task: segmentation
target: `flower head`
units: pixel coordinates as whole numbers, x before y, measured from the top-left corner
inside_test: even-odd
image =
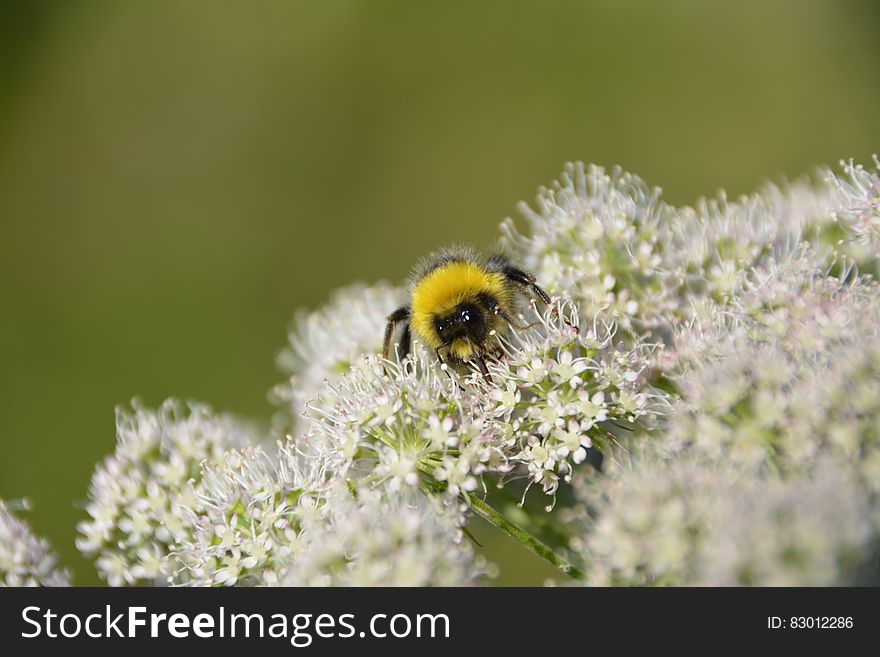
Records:
[[[171,583],[181,585],[440,585],[473,583],[489,570],[461,537],[470,515],[479,514],[570,575],[588,563],[590,582],[602,584],[838,584],[856,581],[880,540],[880,288],[871,276],[878,274],[880,176],[850,162],[843,169],[729,201],[723,193],[692,208],[666,205],[657,190],[621,170],[569,164],[559,182],[539,193],[535,210],[522,206],[531,232],[520,234],[509,219],[501,226],[508,254],[534,272],[553,297],[547,307],[532,305],[490,332],[484,361],[439,365],[433,352],[414,341],[411,355],[384,360],[378,353],[387,313],[398,305],[399,289],[385,285],[346,287],[318,312],[301,313],[279,362],[290,379],[273,392],[292,435],[272,449],[240,423],[199,405],[167,402],[156,412],[140,407],[117,413],[117,450],[95,471],[78,545],[110,584]],[[27,550],[0,551],[0,573],[33,582],[64,581],[42,543],[23,537]],[[561,500],[557,515],[542,515],[523,503],[532,487],[548,496],[547,513]],[[5,518],[13,544],[27,533],[0,506],[0,532]],[[524,491],[519,510],[507,501],[512,486]],[[554,537],[547,546],[531,530]]]
[[[227,451],[218,463],[203,465],[200,480],[191,484],[192,505],[185,509],[191,532],[173,548],[171,562],[176,568],[169,572],[169,582],[191,585],[277,584],[286,571],[287,565],[300,546],[302,529],[306,519],[323,515],[322,472],[295,451],[295,447],[289,443],[270,456],[261,447]]]
[[[381,352],[381,340],[388,312],[398,305],[401,292],[388,284],[381,283],[371,286],[356,284],[338,290],[324,307],[314,312],[297,311],[294,324],[289,334],[289,345],[278,355],[278,365],[289,377],[288,381],[275,387],[272,393],[273,400],[285,407],[294,423],[294,432],[298,433],[302,426],[300,418],[308,402],[318,395],[324,382],[336,380],[345,373],[366,353]]]
[[[796,255],[803,241],[812,245],[816,264],[827,268],[838,263],[841,257],[876,275],[880,244],[880,174],[850,163],[844,163],[844,176],[821,170],[816,182],[802,181],[783,187],[768,185],[759,193],[731,201],[722,193],[715,199],[702,200],[693,208],[676,208],[661,201],[659,189],[650,188],[638,178],[616,168],[609,173],[597,165],[586,168],[580,163],[567,165],[559,181],[538,193],[535,211],[523,203],[520,207],[532,233],[522,235],[509,218],[502,224],[503,242],[553,292],[571,297],[587,317],[600,312],[618,323],[625,337],[651,331],[660,339],[668,338],[670,324],[690,318],[694,304],[706,299],[721,304],[732,298],[739,272]]]
[[[831,452],[863,463],[867,469],[880,455],[880,443],[876,430],[880,412],[880,288],[870,280],[847,281],[824,275],[808,260],[798,259],[742,274],[736,303],[714,307],[704,320],[683,325],[676,337],[679,357],[674,378],[682,396],[670,420],[668,450],[696,450],[711,459],[723,459],[732,465],[787,471],[809,469],[819,454]]]
[[[855,581],[861,570],[874,558],[880,518],[868,492],[857,484],[849,464],[839,460],[823,459],[810,475],[784,479],[745,474],[690,459],[661,460],[648,457],[635,459],[611,472],[601,485],[577,486],[580,496],[598,512],[586,523],[587,531],[575,544],[591,565],[589,582],[599,585],[706,585],[715,586],[844,585]]]
[[[370,355],[326,390],[310,408],[311,428],[305,440],[322,445],[327,457],[360,481],[388,486],[393,493],[416,485],[431,494],[442,492],[454,498],[475,491],[485,475],[524,477],[553,496],[560,481],[569,478],[572,467],[586,459],[586,450],[609,444],[614,423],[631,428],[649,426],[657,412],[659,393],[648,386],[644,376],[652,346],[641,343],[628,347],[614,343],[614,328],[597,321],[579,328],[579,316],[570,301],[561,300],[535,316],[532,327],[496,336],[498,356],[487,364],[491,384],[474,368],[462,374],[439,367],[425,349],[417,348],[413,357],[398,365]]]
[[[284,581],[285,585],[380,586],[456,586],[472,584],[487,568],[484,561],[476,558],[471,548],[463,538],[460,528],[461,519],[455,509],[440,505],[418,492],[403,491],[393,496],[387,496],[376,490],[360,490],[354,495],[347,489],[340,489],[330,496],[328,504],[329,514],[320,524],[306,527],[307,545],[295,558],[288,569]]]
[[[224,416],[215,416],[207,406],[193,403],[187,405],[169,399],[156,411],[148,410],[135,400],[132,411],[117,409],[117,450],[97,468],[92,478],[86,510],[90,518],[79,524],[77,546],[86,556],[95,556],[99,573],[113,586],[139,583],[164,582],[169,573],[166,557],[173,545],[186,538],[192,530],[191,519],[184,510],[193,505],[191,481],[200,479],[203,462],[220,462],[226,449],[255,442],[242,424]]]
[[[10,504],[0,499],[0,586],[20,587],[25,586],[70,586],[70,576],[66,571],[58,567],[57,557],[47,541],[34,535],[28,524],[14,515]]]

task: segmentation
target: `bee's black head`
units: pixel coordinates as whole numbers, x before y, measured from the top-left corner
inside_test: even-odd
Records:
[[[480,344],[485,338],[487,324],[485,312],[475,305],[468,303],[464,303],[457,306],[449,313],[436,319],[435,327],[439,336],[445,343],[457,338],[466,337]]]

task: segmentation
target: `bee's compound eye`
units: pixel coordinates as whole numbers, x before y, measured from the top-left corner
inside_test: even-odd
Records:
[[[459,309],[457,313],[456,319],[458,323],[469,325],[480,320],[480,314],[473,306],[466,306]]]

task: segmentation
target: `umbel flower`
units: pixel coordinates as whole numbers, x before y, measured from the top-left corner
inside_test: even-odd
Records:
[[[418,342],[406,358],[381,358],[384,319],[400,302],[400,288],[385,284],[346,287],[315,313],[299,312],[279,362],[288,379],[271,393],[283,417],[265,438],[237,419],[216,415],[203,405],[168,401],[156,412],[139,406],[117,413],[117,450],[95,471],[77,545],[108,583],[194,585],[458,585],[484,582],[495,571],[466,536],[473,516],[481,516],[571,577],[593,584],[834,584],[869,581],[876,576],[880,482],[880,293],[871,275],[878,273],[880,181],[877,171],[848,163],[840,174],[823,170],[814,176],[732,201],[722,195],[689,208],[664,203],[658,190],[621,171],[570,164],[556,184],[540,191],[534,211],[523,204],[529,230],[520,232],[509,219],[502,224],[502,245],[513,259],[533,271],[554,298],[547,308],[532,306],[518,319],[525,328],[496,333],[486,370],[444,367]]]
[[[602,498],[588,485],[577,486],[585,503],[602,506],[598,519],[585,525],[585,532],[573,544],[587,556],[591,565],[588,582],[595,585],[707,585],[816,586],[855,583],[869,569],[876,553],[878,522],[877,506],[867,491],[858,485],[850,464],[837,460],[819,460],[811,477],[763,478],[751,473],[740,473],[708,462],[685,458],[668,461],[648,457],[622,466],[605,480]]]
[[[785,473],[809,469],[820,454],[830,453],[861,465],[867,483],[880,488],[880,323],[880,289],[874,281],[846,281],[824,274],[804,256],[795,260],[742,274],[736,300],[725,307],[711,306],[707,316],[682,327],[676,338],[681,347],[679,370],[673,377],[682,396],[670,421],[665,447],[672,451],[691,450],[711,459],[723,459],[731,465]]]
[[[646,383],[643,372],[648,365],[651,346],[641,343],[629,348],[614,343],[613,327],[594,322],[581,328],[577,310],[567,299],[536,315],[535,326],[506,337],[496,336],[503,356],[489,363],[490,384],[475,370],[464,376],[438,365],[432,353],[417,347],[413,358],[390,364],[375,356],[367,356],[347,374],[328,387],[307,412],[312,421],[307,441],[319,441],[357,481],[385,484],[391,492],[420,487],[428,494],[438,492],[454,499],[484,489],[484,475],[525,476],[529,486],[538,483],[546,494],[554,496],[561,480],[568,480],[574,467],[586,460],[586,449],[604,447],[613,436],[608,427],[614,422],[631,428],[647,426],[656,414],[658,394]]]
[[[723,192],[715,199],[701,201],[695,208],[669,206],[660,199],[660,190],[617,168],[609,173],[599,166],[568,165],[557,183],[538,192],[535,209],[522,202],[519,207],[531,231],[521,234],[511,219],[502,222],[503,245],[537,274],[551,292],[568,294],[586,315],[602,312],[628,332],[654,331],[663,338],[670,324],[688,318],[693,298],[711,299],[721,303],[730,297],[737,272],[795,253],[803,241],[812,244],[818,265],[831,265],[841,255],[865,271],[876,273],[880,246],[880,163],[875,159],[877,170],[871,171],[850,162],[843,165],[843,177],[823,168],[816,175],[816,181],[801,181],[782,187],[767,185],[762,192],[731,203]]]
[[[322,391],[324,382],[335,380],[347,372],[366,353],[381,353],[381,337],[389,310],[398,305],[403,291],[385,283],[368,286],[358,283],[336,291],[327,305],[313,314],[301,310],[296,314],[289,336],[289,344],[280,353],[277,359],[278,367],[290,377],[286,382],[275,387],[271,394],[273,401],[282,406],[293,423],[294,433],[298,433],[304,428],[300,420],[305,405]]]
[[[880,485],[880,329],[880,288],[871,280],[847,280],[823,274],[805,251],[796,259],[740,274],[735,301],[724,307],[710,304],[708,314],[682,327],[675,339],[682,346],[674,378],[682,394],[670,415],[666,439],[633,457],[622,453],[609,463],[598,486],[579,485],[588,513],[585,533],[574,544],[591,557],[590,579],[595,584],[822,585],[856,583],[875,558],[880,531],[877,496]]]
[[[877,268],[877,263],[880,256],[880,175],[880,160],[875,154],[873,171],[851,162],[843,163],[847,176],[841,178],[828,171],[826,175],[834,200],[830,217],[839,225],[842,236],[840,240],[846,254],[864,269],[869,271],[876,277],[880,272]]]
[[[199,480],[190,482],[191,504],[184,510],[192,531],[175,544],[170,561],[177,569],[168,576],[171,583],[195,585],[277,584],[300,545],[304,522],[311,517],[324,514],[322,490],[323,483],[320,468],[310,467],[289,445],[282,445],[270,456],[259,446],[227,451],[220,462],[203,464]]]
[[[204,464],[223,461],[225,451],[252,442],[254,438],[246,434],[244,428],[229,417],[217,416],[205,405],[195,404],[186,405],[170,399],[157,411],[146,409],[137,401],[133,402],[133,411],[118,407],[116,414],[117,434],[117,450],[97,467],[91,482],[87,512],[90,518],[80,523],[77,546],[84,555],[95,556],[98,572],[112,585],[164,582],[169,574],[167,556],[172,546],[186,539],[193,530],[192,516],[186,511],[195,505],[192,482],[200,479]]]
[[[288,569],[283,584],[297,586],[449,586],[475,582],[479,576],[489,572],[484,559],[475,557],[474,549],[464,538],[460,526],[462,521],[455,507],[439,504],[428,497],[411,491],[402,491],[397,495],[389,496],[374,488],[351,491],[346,487],[335,489],[328,498],[328,513],[326,517],[313,516],[305,531],[307,543]]]
[[[676,300],[669,298],[664,263],[664,245],[676,220],[674,210],[660,200],[660,189],[649,187],[637,177],[615,168],[610,174],[597,165],[586,169],[579,163],[567,166],[560,179],[550,188],[540,188],[535,210],[523,202],[518,207],[528,222],[529,234],[520,233],[511,219],[506,219],[501,226],[504,247],[534,273],[551,294],[565,294],[571,297],[585,316],[603,315],[607,321],[616,321],[625,331],[637,331],[641,324],[656,326],[663,316],[676,307]]]
[[[70,575],[58,566],[58,559],[47,541],[34,535],[28,524],[14,515],[11,504],[0,499],[0,586],[42,586],[61,587],[70,585]],[[27,504],[19,504],[24,509]]]

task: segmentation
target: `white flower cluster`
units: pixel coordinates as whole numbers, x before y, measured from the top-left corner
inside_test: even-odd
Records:
[[[580,486],[581,497],[594,514],[576,545],[591,564],[591,582],[599,584],[752,585],[825,585],[853,583],[874,560],[880,534],[880,342],[880,287],[871,280],[845,280],[824,274],[806,251],[794,260],[740,273],[735,299],[725,305],[708,304],[705,315],[682,326],[674,339],[680,345],[674,380],[682,396],[669,416],[666,438],[630,458],[620,456],[626,467],[608,467],[598,487]]]
[[[89,519],[80,523],[77,546],[85,556],[95,556],[99,574],[112,585],[164,582],[171,572],[167,556],[174,545],[187,537],[193,529],[191,516],[185,511],[195,505],[191,482],[200,478],[203,463],[222,462],[226,450],[254,441],[231,418],[215,416],[207,406],[196,404],[185,405],[170,399],[157,411],[146,409],[137,401],[133,402],[133,411],[118,407],[116,414],[117,438],[116,451],[97,467],[91,482],[87,511]]]
[[[828,171],[826,176],[834,195],[834,208],[831,214],[832,219],[841,226],[843,252],[860,265],[876,276],[880,273],[877,267],[877,262],[880,258],[880,159],[874,155],[874,170],[869,170],[850,161],[843,164],[846,175],[843,179]]]
[[[656,326],[666,314],[675,309],[677,301],[668,296],[663,254],[664,242],[669,239],[675,218],[671,208],[660,200],[660,189],[650,188],[637,177],[615,168],[609,175],[602,167],[592,166],[588,169],[579,163],[567,165],[559,181],[550,188],[540,188],[537,200],[537,211],[522,202],[518,207],[529,223],[529,235],[520,234],[510,218],[502,222],[503,245],[517,260],[532,271],[551,294],[567,295],[575,301],[583,315],[589,317],[601,315],[608,321],[617,321],[625,331],[638,330],[634,323]]]
[[[660,200],[660,190],[650,188],[638,178],[615,168],[609,175],[602,167],[569,164],[557,184],[539,192],[536,211],[523,203],[519,206],[531,230],[527,236],[518,232],[511,218],[502,223],[503,243],[553,292],[571,296],[586,315],[600,314],[617,321],[626,333],[650,330],[665,338],[669,324],[689,318],[693,299],[730,300],[738,272],[796,253],[802,240],[812,244],[819,263],[831,265],[842,254],[865,271],[877,274],[880,245],[880,172],[846,163],[843,178],[823,169],[816,184],[801,182],[781,188],[769,184],[761,193],[730,202],[723,193],[717,199],[701,201],[694,209],[673,207]]]
[[[603,584],[829,584],[858,582],[880,543],[880,288],[867,274],[878,274],[880,176],[850,163],[839,177],[831,173],[729,202],[723,195],[692,208],[675,208],[633,175],[571,164],[554,187],[540,191],[535,211],[523,206],[531,231],[521,235],[509,219],[502,226],[503,242],[513,259],[534,272],[555,298],[548,308],[530,307],[525,328],[496,333],[494,354],[486,358],[486,375],[471,366],[450,369],[416,341],[410,357],[385,361],[379,351],[386,316],[402,301],[400,289],[385,284],[344,288],[322,310],[299,314],[279,363],[290,379],[272,392],[293,432],[269,449],[241,424],[199,406],[167,402],[157,413],[139,407],[119,413],[117,450],[96,471],[78,545],[110,584],[241,585],[457,585],[477,582],[492,570],[462,536],[475,512],[569,574],[586,567],[588,582]],[[514,523],[491,504],[540,486],[557,517],[524,505]],[[542,543],[530,530],[552,536],[553,546]],[[562,494],[574,481],[575,495]]]
[[[877,494],[880,489],[880,290],[866,273],[877,274],[880,176],[850,163],[840,177],[823,170],[817,185],[801,182],[782,189],[770,185],[759,194],[729,203],[724,196],[691,209],[667,206],[639,180],[620,172],[570,165],[559,184],[539,195],[537,213],[525,208],[533,234],[522,237],[508,220],[503,227],[507,244],[554,290],[569,293],[581,307],[592,303],[619,319],[625,339],[649,328],[666,346],[657,359],[658,384],[678,394],[658,441],[626,441],[626,450],[611,450],[632,465],[615,469],[611,458],[597,484],[580,484],[580,503],[562,511],[565,516],[589,518],[586,534],[574,540],[595,584],[776,584],[845,583],[877,553]]]
[[[596,585],[803,586],[854,584],[875,556],[877,532],[880,525],[877,506],[865,489],[858,486],[849,465],[837,460],[819,460],[811,477],[798,477],[791,479],[765,478],[689,458],[670,461],[642,458],[611,473],[601,499],[587,486],[578,486],[581,495],[603,508],[587,534],[575,544],[591,562],[589,583]]]
[[[721,459],[732,464],[784,472],[807,470],[821,453],[832,453],[861,464],[880,491],[880,396],[880,288],[872,281],[845,281],[821,273],[815,264],[803,258],[741,275],[736,302],[712,307],[707,318],[686,325],[676,338],[682,350],[675,381],[682,396],[671,419],[666,447],[670,450],[694,449],[710,459]]]
[[[295,436],[304,428],[300,418],[307,404],[321,392],[325,381],[333,381],[347,372],[363,353],[381,353],[383,332],[387,316],[402,300],[402,290],[383,283],[370,286],[355,284],[336,291],[327,305],[315,312],[309,313],[302,310],[297,313],[290,333],[288,346],[280,352],[277,361],[281,370],[289,376],[288,381],[275,387],[271,394],[273,401],[284,407],[293,425]]]
[[[809,477],[763,479],[750,485],[748,478],[739,479],[730,494],[725,496],[720,507],[713,510],[712,531],[705,542],[701,582],[711,585],[821,586],[857,583],[875,567],[879,521],[877,503],[864,488],[859,486],[848,464],[837,460],[825,462],[820,460]],[[723,531],[716,530],[723,524]]]
[[[34,535],[28,524],[14,515],[9,503],[0,499],[0,587],[42,586],[57,587],[70,586],[70,575],[58,566],[58,559],[47,541]]]
[[[306,526],[308,543],[288,570],[283,584],[293,586],[452,586],[476,581],[477,577],[488,572],[483,559],[474,559],[473,548],[462,539],[461,521],[455,508],[442,505],[424,495],[408,490],[389,497],[378,490],[363,488],[353,494],[347,489],[336,490],[328,499],[328,516]]]
[[[270,452],[242,433],[241,424],[228,418],[214,416],[208,407],[169,400],[155,413],[136,404],[134,412],[117,411],[118,441],[116,453],[97,469],[90,489],[89,520],[81,522],[78,546],[88,556],[95,556],[99,573],[112,585],[151,583],[196,586],[225,585],[277,585],[289,577],[317,582],[326,575],[321,557],[334,545],[347,545],[367,562],[352,561],[349,574],[336,573],[342,582],[380,583],[466,584],[474,581],[477,572],[475,556],[465,546],[449,547],[449,538],[460,542],[460,515],[439,517],[438,512],[427,506],[385,506],[380,509],[368,494],[362,496],[366,503],[352,497],[341,468],[349,464],[292,440]],[[380,549],[367,544],[341,543],[345,524],[367,523],[378,528],[377,516],[390,509],[408,519],[403,525],[387,519],[388,540],[394,542],[400,558],[422,556],[404,579],[399,572],[373,570],[369,563],[382,551],[391,555],[392,542]],[[406,543],[402,531],[420,526],[421,538]]]
[[[644,373],[652,348],[641,343],[627,348],[614,343],[613,328],[596,322],[580,330],[578,314],[570,302],[562,300],[536,316],[535,326],[506,337],[497,336],[500,357],[489,361],[490,384],[475,369],[466,376],[437,365],[434,355],[417,346],[414,357],[396,365],[370,355],[326,390],[311,408],[312,430],[307,440],[320,442],[336,463],[351,462],[345,469],[359,481],[386,485],[391,492],[420,487],[430,493],[438,491],[454,499],[482,489],[481,480],[488,474],[526,477],[528,484],[540,484],[546,494],[555,496],[560,480],[569,478],[574,467],[585,460],[587,449],[608,445],[615,424],[631,428],[649,423],[659,409],[656,394],[645,381]]]
[[[322,482],[319,468],[308,468],[288,443],[271,456],[258,447],[227,451],[220,462],[203,465],[200,479],[191,485],[192,503],[186,510],[192,531],[178,542],[171,554],[178,569],[168,578],[173,583],[190,585],[277,584],[302,541],[301,532],[305,520],[323,512]]]

